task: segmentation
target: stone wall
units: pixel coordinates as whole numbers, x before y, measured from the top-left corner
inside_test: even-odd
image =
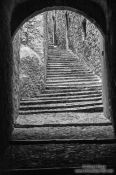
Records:
[[[69,26],[68,35],[69,45],[69,49],[70,49],[76,54],[80,57],[80,54],[83,54],[83,35],[82,22],[84,17],[82,15],[74,13],[75,12],[69,12],[68,15],[69,13],[68,19],[69,17]]]
[[[63,10],[57,10],[56,13],[56,22],[57,20],[56,25],[56,32],[57,44],[61,49],[65,49],[66,47],[66,25],[65,12],[67,11]]]
[[[48,37],[48,45],[52,45],[53,43],[53,22],[52,17],[53,11],[48,11],[47,14],[47,23]]]
[[[84,59],[92,70],[99,76],[102,77],[102,64],[101,66],[102,61],[101,58],[102,60],[102,55],[101,55],[103,50],[101,50],[101,41],[103,40],[103,36],[102,35],[96,26],[89,21],[87,19],[86,35],[86,37],[84,43]],[[103,49],[103,46],[102,47]]]
[[[21,28],[21,42],[20,55],[21,59],[20,70],[20,82],[21,82],[20,86],[21,98],[31,97],[35,97],[39,95],[45,88],[46,72],[46,59],[47,59],[45,51],[46,51],[45,48],[46,43],[45,40],[45,31],[46,25],[45,27],[44,13],[41,14],[36,16],[32,18],[28,21],[24,23],[24,24]]]
[[[48,26],[48,43],[50,44],[54,44],[54,30],[53,17],[55,18],[56,24],[56,30],[55,34],[56,44],[59,48],[64,49],[66,48],[66,23],[65,14],[65,10],[52,10],[54,11],[49,11],[47,16]]]
[[[19,78],[19,72],[20,56],[20,52],[19,54],[20,48],[20,30],[19,30],[14,37],[13,42],[13,101],[14,117],[14,122],[18,116],[19,104],[20,101],[18,100],[20,99],[19,94],[19,83],[20,85]]]
[[[78,54],[79,59],[83,59],[86,63],[89,68],[96,74],[101,77],[102,77],[102,64],[101,66],[102,59],[101,61],[102,57],[100,47],[101,43],[100,43],[102,36],[100,32],[97,27],[88,20],[86,18],[86,37],[83,28],[82,23],[84,19],[85,18],[81,15],[73,13],[75,12],[70,12],[69,14],[70,24],[68,33],[69,47],[77,56]]]
[[[44,31],[43,24],[44,26],[43,14],[41,14],[36,16],[32,18],[31,18],[26,22],[25,22],[21,28],[21,43],[28,46],[33,50],[34,50],[42,59],[44,54],[43,51],[43,46],[44,38],[43,40]]]

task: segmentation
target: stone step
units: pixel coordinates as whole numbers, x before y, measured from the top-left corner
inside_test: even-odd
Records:
[[[79,81],[77,80],[82,81],[96,80],[103,82],[101,81],[103,80],[99,77],[95,75],[90,75],[84,76],[80,75],[82,76],[67,76],[69,75],[66,76],[62,75],[64,76],[59,75],[61,76],[53,76],[55,75],[51,76],[47,75],[46,78],[46,80],[56,81],[60,81],[64,80],[69,81],[74,81],[72,80],[77,81],[75,80]]]
[[[31,108],[31,110],[25,110],[27,111],[23,110],[19,110],[19,115],[27,115],[32,114],[47,113],[57,113],[61,112],[59,113],[70,112],[83,112],[81,113],[86,112],[90,113],[93,112],[91,113],[98,112],[103,112],[103,106],[101,102],[100,104],[94,105],[96,104],[88,106],[84,107],[85,106],[79,107],[74,107],[76,106],[71,107],[67,106],[69,107],[60,108],[56,107],[58,108],[44,109],[46,108],[42,109],[36,109],[36,110]]]
[[[48,64],[52,64],[55,63],[53,64],[58,63],[64,63],[65,65],[65,63],[69,64],[70,63],[74,63],[74,62],[78,64],[79,63],[75,60],[66,60],[58,59],[60,60],[56,59],[52,60],[54,59],[49,59],[46,61],[50,63]],[[84,64],[79,64],[82,65]]]
[[[58,79],[46,78],[46,83],[53,83],[51,82],[56,83],[70,82],[87,82],[96,81],[101,82],[101,80],[96,78],[95,77],[93,81],[92,77],[91,79],[77,79],[79,78],[72,79],[74,78],[70,79]]]
[[[53,89],[63,89],[61,88],[68,89],[78,89],[82,88],[87,89],[88,88],[95,87],[97,90],[97,87],[102,87],[101,84],[102,83],[99,83],[95,84],[95,82],[93,83],[89,84],[91,83],[86,84],[86,85],[82,83],[80,84],[75,85],[73,84],[66,84],[62,85],[64,84],[60,85],[56,85],[56,86],[53,84],[48,85],[47,84],[46,89],[52,88]]]
[[[46,109],[44,110],[49,109],[47,110],[52,109],[61,109],[61,110],[65,108],[76,108],[78,109],[82,107],[86,108],[87,107],[93,106],[102,105],[102,101],[101,99],[97,101],[92,100],[94,101],[91,101],[87,102],[89,101],[75,102],[69,102],[71,101],[67,102],[62,102],[55,104],[57,103],[43,104],[39,104],[33,103],[35,104],[30,104],[20,105],[19,110],[20,111],[36,110],[40,110],[44,109],[42,110]]]
[[[55,86],[54,85],[58,86],[62,85],[71,86],[69,85],[73,86],[71,85],[77,85],[77,86],[81,84],[84,85],[88,84],[86,85],[90,84],[89,85],[96,83],[94,84],[101,84],[102,86],[101,81],[97,80],[93,80],[83,81],[76,80],[78,81],[63,81],[61,82],[57,81],[59,82],[53,81],[46,81],[46,86],[51,85]]]
[[[47,70],[70,70],[83,71],[89,71],[89,69],[83,70],[83,68],[71,66],[67,66],[67,68],[65,65],[61,67],[59,66],[60,67],[56,67],[52,66],[54,67],[50,66],[48,67],[47,65]]]
[[[45,71],[48,72],[46,73],[51,75],[55,73],[55,75],[61,74],[65,74],[78,75],[84,75],[85,77],[89,75],[91,75],[95,76],[95,74],[93,72],[89,71],[85,71],[71,70],[66,71],[68,70],[64,71],[66,70],[58,70],[54,71],[50,70]]]
[[[54,64],[58,65],[62,65],[66,64],[67,65],[72,65],[76,64],[74,65],[78,66],[81,65],[79,66],[84,66],[88,67],[86,64],[77,60],[71,60],[67,59],[69,60],[56,59],[52,60],[53,59],[48,59],[47,61],[47,65],[56,65]]]
[[[102,100],[102,96],[97,96],[89,97],[89,96],[86,98],[81,98],[80,96],[80,98],[76,96],[77,97],[69,98],[71,97],[63,98],[56,98],[52,99],[54,98],[50,99],[52,98],[46,99],[40,99],[34,100],[32,99],[31,101],[31,99],[27,101],[20,101],[20,106],[25,106],[39,104],[39,105],[44,104],[50,104],[59,103],[63,103],[78,102],[84,102],[88,101],[88,102],[92,101],[96,101],[94,102],[101,100]]]
[[[97,92],[99,92],[99,89],[101,91],[102,90],[101,86],[96,87],[95,85],[94,87],[90,87],[82,88],[83,87],[77,88],[56,88],[52,89],[54,88],[49,88],[44,91],[45,95],[47,92],[47,94],[50,93],[54,94],[52,93],[59,93],[57,92],[62,93],[60,92],[64,93],[73,92],[71,93],[76,92],[82,92],[86,91],[84,92],[94,90]]]
[[[58,81],[65,80],[74,80],[72,79],[78,80],[82,80],[84,81],[88,80],[86,81],[95,79],[95,76],[90,75],[92,76],[88,75],[89,76],[85,77],[82,75],[75,75],[71,76],[69,75],[65,75],[61,76],[60,74],[60,76],[54,75],[47,75],[46,78],[46,80],[60,80]],[[98,81],[100,81],[99,78]]]
[[[60,76],[61,77],[46,77],[46,80],[50,81],[48,80],[53,81],[64,81],[62,80],[70,81],[74,81],[72,80],[77,81],[75,80],[79,81],[77,80],[82,81],[86,81],[93,80],[93,77],[88,77],[90,78],[84,77],[78,77],[74,76],[70,77],[72,76],[68,77],[64,77]],[[94,80],[97,79],[95,80],[102,81],[98,76],[94,76]]]
[[[55,72],[50,73],[52,72],[47,72],[47,76],[45,77],[50,77],[48,76],[52,77],[53,75],[53,77],[57,76],[57,78],[59,74],[59,77],[65,77],[67,75],[69,77],[78,77],[76,78],[81,77],[79,78],[83,77],[81,78],[86,78],[90,77],[94,79],[96,76],[95,75],[91,73],[87,73],[83,72],[79,73],[65,72],[57,72],[53,71]]]
[[[63,97],[59,96],[55,97],[51,97],[47,98],[48,97],[42,98],[33,98],[26,100],[20,100],[20,105],[36,104],[43,103],[57,103],[66,102],[70,101],[68,102],[72,102],[76,101],[74,102],[85,101],[90,101],[88,100],[93,101],[102,100],[102,96],[97,94],[97,95],[84,96],[80,97],[76,96],[65,96]]]
[[[89,67],[82,65],[78,65],[78,64],[74,62],[75,63],[64,64],[66,63],[62,64],[64,63],[59,64],[55,63],[57,64],[48,64],[47,62],[47,67],[50,68],[65,68],[63,69],[68,68],[72,67],[73,69],[73,67],[77,69],[78,67],[78,69],[82,68],[80,69],[87,68]]]
[[[94,79],[95,75],[93,73],[89,73],[81,72],[82,73],[75,72],[77,73],[69,72],[47,72],[47,77],[53,77],[51,76],[56,77],[54,76],[59,77],[69,76],[67,77],[71,76],[71,77],[75,76],[80,77],[84,77],[88,78],[89,77],[93,77]]]
[[[64,63],[60,62],[62,63],[58,63],[54,62],[56,63],[51,62],[47,62],[47,66],[54,66],[58,67],[59,66],[75,66],[79,68],[80,66],[83,67],[88,67],[86,65],[82,64],[81,64],[77,62],[65,63],[67,62]]]
[[[75,59],[59,59],[55,58],[57,59],[48,59],[47,62],[50,66],[51,63],[51,65],[56,63],[60,64],[61,63],[66,64],[64,63],[70,64],[74,64],[75,63],[77,65],[82,65],[83,67],[83,63],[82,63]]]
[[[64,73],[61,77],[61,75],[48,75],[47,74],[46,79],[52,79],[50,80],[55,79],[75,79],[73,78],[78,79],[84,79],[86,80],[89,79],[87,80],[92,79],[96,76],[92,75],[87,75],[86,77],[82,75],[70,75],[66,74],[65,76]]]
[[[91,79],[84,80],[86,79],[82,80],[83,79],[67,79],[69,80],[64,79],[60,80],[57,80],[53,79],[55,80],[51,79],[53,80],[49,79],[49,81],[47,77],[46,82],[46,84],[53,83],[53,84],[56,83],[69,83],[67,82],[72,83],[74,82],[75,84],[77,82],[78,83],[82,82],[80,83],[87,82],[101,82],[101,80],[97,79],[97,78],[93,80]]]
[[[69,65],[61,64],[63,65],[47,65],[47,69],[49,70],[50,68],[50,70],[53,69],[59,70],[59,69],[63,70],[61,69],[65,70],[69,69],[76,70],[84,70],[82,71],[87,70],[89,70],[89,68],[82,66],[84,67],[80,66],[72,65],[67,64]]]
[[[73,70],[65,71],[56,71],[58,70],[54,71],[48,71],[48,69],[46,73],[49,75],[63,75],[61,74],[65,75],[64,74],[68,75],[66,74],[70,75],[68,74],[73,75],[82,75],[86,77],[89,75],[91,75],[95,77],[95,75],[91,72],[87,71],[89,72],[85,71],[87,72],[81,71],[71,71]]]
[[[60,56],[63,57],[63,56],[66,57],[77,58],[78,60],[78,57],[76,57],[69,53],[65,52],[58,52],[60,51],[50,52],[48,50],[48,57]]]
[[[52,99],[50,100],[55,99],[60,99],[64,98],[62,99],[69,98],[84,98],[93,97],[91,98],[95,97],[99,97],[102,96],[102,90],[97,91],[95,90],[89,90],[91,91],[87,90],[89,91],[85,90],[87,91],[82,90],[84,91],[80,91],[78,92],[73,90],[73,92],[70,91],[66,92],[61,92],[63,91],[57,92],[56,91],[53,93],[47,94],[45,90],[44,94],[40,94],[38,97],[32,98],[31,99],[34,100],[39,100],[37,99],[43,100],[47,100]],[[30,99],[30,98],[25,98],[20,100],[24,101],[29,101]]]
[[[57,61],[53,62],[49,61],[48,63],[47,61],[47,66],[55,66],[56,67],[61,66],[59,67],[66,66],[74,66],[78,68],[81,67],[89,67],[83,64],[81,64],[75,61],[69,62],[61,62]]]
[[[52,54],[54,53],[50,54],[48,52],[48,60],[51,59],[60,59],[73,60],[77,60],[79,59],[75,57],[68,54],[61,54],[63,53],[57,54]]]
[[[61,83],[63,84],[46,84],[46,89],[43,91],[45,91],[49,89],[54,89],[52,90],[57,89],[65,89],[69,90],[73,89],[77,89],[77,91],[79,91],[81,87],[83,89],[81,90],[95,87],[97,89],[99,87],[102,89],[100,82],[99,85],[97,82],[95,86],[95,83],[91,83],[85,84],[82,83],[78,84],[79,83],[75,84],[77,83],[73,84],[69,83],[65,84]]]
[[[58,69],[54,70],[51,69],[52,70],[48,69],[47,68],[47,73],[50,74],[55,74],[53,73],[59,74],[63,73],[64,74],[65,73],[70,74],[68,73],[75,74],[84,74],[85,76],[89,74],[95,75],[92,71],[88,70],[84,70],[72,69],[65,70],[63,69],[59,70],[61,69],[57,70]]]
[[[104,120],[103,127],[101,124],[100,126],[96,125],[97,126],[91,125],[86,126],[79,125],[81,126],[75,125],[79,123],[77,118],[77,120],[76,122],[72,124],[71,122],[69,123],[64,124],[63,122],[59,124],[56,123],[43,125],[43,126],[43,128],[41,123],[40,127],[27,128],[23,128],[23,125],[18,126],[20,127],[19,128],[14,128],[12,136],[12,140],[26,140],[27,138],[30,140],[35,140],[44,138],[43,139],[43,140],[48,139],[72,139],[70,138],[77,139],[90,139],[97,138],[95,139],[106,138],[110,138],[108,139],[114,138],[113,128],[110,124],[105,126],[104,123],[106,123],[105,118]],[[96,114],[96,118],[100,119],[99,115]],[[89,120],[91,119],[87,119],[87,116],[86,119],[87,120],[89,124],[90,123]],[[72,117],[76,120],[76,118],[75,118],[72,113]],[[48,127],[44,127],[45,126],[50,126]],[[44,135],[42,135],[43,133],[44,130]],[[71,130],[71,135],[70,133]],[[23,133],[25,134],[20,134]],[[56,124],[56,128],[55,126]],[[49,121],[48,122],[49,124]],[[21,127],[22,126],[22,129]],[[67,126],[69,127],[66,127]]]
[[[93,74],[91,71],[87,70],[71,70],[73,69],[63,70],[65,69],[60,70],[54,69],[56,70],[52,69],[47,69],[47,73],[50,74],[48,73],[53,74],[51,73],[55,74],[53,73],[60,73],[58,74],[65,73],[72,73],[70,74],[74,73],[75,75],[75,73],[80,74]]]
[[[89,67],[87,65],[82,62],[81,62],[77,60],[62,60],[58,59],[60,60],[56,59],[53,60],[49,59],[51,60],[47,60],[47,65],[57,65],[55,66],[60,65],[72,65],[76,64],[74,65],[78,66],[81,65],[79,66],[84,66]]]
[[[20,125],[23,125],[24,130],[25,128],[25,127],[29,128],[29,127],[33,129],[32,127],[36,126],[45,127],[56,127],[57,130],[57,127],[61,127],[65,126],[67,127],[71,126],[78,127],[76,126],[81,127],[88,126],[88,129],[91,126],[95,127],[96,126],[103,126],[103,125],[107,126],[112,125],[112,122],[108,119],[105,117],[103,112],[89,113],[84,112],[84,113],[69,112],[67,113],[57,113],[53,112],[55,113],[50,114],[52,113],[47,114],[49,113],[39,115],[35,115],[33,118],[33,115],[18,116],[18,118],[16,120],[16,125],[13,127],[20,127]],[[110,134],[108,130],[107,133],[108,134]],[[29,125],[27,126],[25,125]],[[75,134],[77,134],[76,132]],[[55,136],[55,133],[54,134]]]
[[[78,58],[69,53],[65,52],[61,52],[57,50],[56,51],[50,52],[48,50],[48,56],[51,57],[55,56],[59,56],[63,57],[63,56],[67,57]]]

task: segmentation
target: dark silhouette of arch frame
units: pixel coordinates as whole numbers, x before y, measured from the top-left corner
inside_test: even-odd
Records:
[[[49,10],[48,11],[53,9],[60,10],[68,10],[76,12],[81,14],[87,18],[98,27],[102,34],[106,34],[106,19],[105,14],[100,4],[90,0],[67,0],[51,0],[47,1],[45,0],[41,3],[40,1],[36,0],[29,0],[20,4],[14,8],[11,21],[11,35],[13,35],[19,27],[21,24],[23,22],[31,17],[35,16],[35,15],[43,12],[47,10]]]

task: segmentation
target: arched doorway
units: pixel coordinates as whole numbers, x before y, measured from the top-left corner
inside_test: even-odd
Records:
[[[97,6],[99,8],[95,8],[97,12],[97,9],[101,10],[100,11],[99,15],[100,13],[101,17],[100,15],[101,18],[98,19],[97,16],[98,15],[95,15],[96,17],[94,18],[94,12],[92,13],[90,13],[91,10],[92,11],[92,9],[90,10],[88,10],[88,8],[86,5],[85,8],[83,6],[83,1],[79,1],[78,0],[78,4],[80,2],[80,9],[82,9],[86,9],[82,11],[89,11],[89,12],[88,13],[93,16],[93,19],[97,19],[95,20],[98,21],[99,21],[98,23],[101,24],[101,25],[105,32],[106,32],[106,27],[105,23],[106,25],[106,20],[104,20],[105,18],[103,14],[104,14],[103,9],[98,5],[99,3],[97,5]],[[22,8],[24,11],[25,7],[23,6],[27,5],[26,8],[30,6],[28,9],[29,10],[27,14],[29,14],[26,16],[29,16],[30,11],[32,8],[35,12],[35,9],[39,8],[35,5],[37,5],[37,1],[32,1],[34,2],[28,1],[29,2],[25,4],[25,3],[18,6],[17,7],[18,9],[22,9],[19,7],[24,7]],[[23,19],[19,17],[19,18],[16,23],[16,18],[14,17],[15,19],[14,18],[14,23],[12,20],[12,35],[13,33],[13,28],[16,29],[18,25],[15,24],[20,24],[20,23],[22,20]],[[67,6],[67,2],[59,3],[56,1],[55,3],[51,2],[48,4],[44,5],[44,7],[51,4],[52,6],[55,5],[60,5],[58,4],[63,5],[65,5],[66,4]],[[87,1],[87,4],[91,6],[89,7],[94,7],[94,5],[95,5],[96,7],[96,3],[94,4],[93,1],[92,0],[92,4],[90,1]],[[75,3],[71,1],[72,2],[68,1],[68,5],[72,7],[72,3],[74,7]],[[17,11],[14,11],[14,15],[15,16],[16,13],[15,12],[17,12],[17,16],[16,14],[17,17],[20,16],[20,15],[19,11],[15,9]],[[42,4],[41,7],[42,8],[43,8]],[[22,14],[23,18],[25,15],[23,16]],[[31,6],[29,5],[33,5]],[[102,22],[103,22],[103,25],[102,23]],[[14,24],[14,28],[13,26]],[[100,21],[103,21],[101,22]]]
[[[78,12],[85,15],[87,17],[98,27],[104,36],[104,37],[105,38],[106,31],[106,21],[104,11],[102,11],[102,5],[98,3],[97,5],[93,1],[92,3],[88,1],[89,2],[85,2],[90,5],[86,5],[86,3],[84,7],[82,0],[81,2],[79,1],[78,5],[76,4],[77,5],[77,9],[76,10],[75,6],[76,8],[75,3],[71,2],[68,2],[68,5],[67,2],[55,2],[55,7],[52,2],[49,2],[49,7],[51,3],[52,8],[51,6],[50,8],[48,7],[46,8],[47,10],[56,9],[65,9],[65,8],[73,11]],[[26,18],[27,21],[28,17],[28,15],[29,17],[31,13],[32,14],[31,17],[39,12],[38,11],[39,6],[32,5],[33,4],[30,0],[30,2],[27,2],[23,3],[14,9],[14,11],[11,22],[12,34],[16,31],[16,27],[17,29],[18,25],[20,25],[22,21]],[[15,18],[18,14],[18,10],[19,12],[21,8],[22,9],[22,13],[24,9],[25,12],[25,7],[28,6],[28,11],[27,9],[26,13],[18,18],[18,21],[15,20]],[[105,108],[107,112],[105,112],[108,118],[110,118],[111,114],[110,116],[109,108],[107,107],[105,107]],[[94,7],[96,12],[99,8],[99,18],[96,14],[96,13],[93,13],[92,8]],[[104,95],[108,104],[105,103],[105,106],[109,105],[109,100],[107,95]],[[41,12],[45,11],[45,4],[40,8],[44,10],[40,10],[40,12]],[[102,88],[105,93],[102,94],[110,93],[105,91],[109,91],[108,89],[106,90],[104,90],[106,88]],[[58,7],[56,4],[58,3]],[[29,8],[32,7],[33,6],[33,8]],[[105,42],[105,40],[104,38],[104,42]],[[104,87],[106,86],[104,85],[103,85]],[[66,3],[66,7],[65,5]],[[35,11],[37,12],[34,12]],[[106,80],[105,81],[106,83]]]
[[[103,88],[102,87],[103,91],[104,96],[103,94],[104,99],[103,97],[104,101],[104,107],[105,111],[104,111],[106,119],[107,118],[111,118],[111,114],[107,112],[108,108],[107,109],[108,103],[107,105],[108,102],[107,101],[108,97],[106,98],[107,95],[106,95],[108,90],[104,90],[107,88],[104,88],[105,86],[104,85],[104,81],[105,83],[107,78],[105,77],[104,79],[103,75],[107,76],[106,75],[106,73],[102,73],[104,74],[101,74],[101,76],[103,79]],[[105,40],[105,36],[104,31],[99,28],[99,26],[96,24],[97,25],[100,30],[101,32],[100,36],[101,34],[100,43],[100,48],[101,50],[100,51],[101,57],[104,56],[102,55],[104,51],[105,52],[104,44]],[[54,7],[45,9],[42,11],[46,10],[45,11],[47,10],[48,12],[55,8],[56,11],[62,9],[60,10],[64,9],[62,10],[66,9],[67,11],[67,9],[72,11],[73,12],[77,12],[77,10],[75,10],[75,9],[63,6],[64,7]],[[31,16],[26,19],[26,21],[30,18],[34,17],[36,13],[37,14],[39,13],[37,12],[31,15]],[[105,65],[104,64],[104,62],[105,58],[101,60],[103,60],[103,64],[102,62],[101,66]],[[78,11],[80,14],[84,14],[82,12]],[[82,25],[83,30],[84,32],[84,28]],[[83,15],[83,19],[86,19],[84,17]],[[90,20],[93,22],[93,21],[91,18]],[[103,36],[104,38],[102,38],[102,34]],[[84,13],[85,17],[86,17],[86,16]],[[23,22],[24,24],[24,21]]]

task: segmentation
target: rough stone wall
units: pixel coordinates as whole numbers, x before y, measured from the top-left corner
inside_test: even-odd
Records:
[[[75,12],[69,12],[69,29],[68,33],[69,47],[71,50],[79,56],[83,53],[83,35],[82,24],[81,26],[82,22],[82,21],[84,17],[82,15],[74,13]]]
[[[5,151],[5,150],[9,143],[9,138],[11,137],[11,133],[13,129],[12,123],[13,121],[13,95],[12,91],[13,87],[12,79],[13,71],[13,66],[12,47],[11,35],[10,26],[10,15],[11,14],[7,13],[7,9],[4,5],[4,2],[6,1],[0,1],[0,175],[2,173],[3,175],[2,170],[1,172],[3,166],[1,166],[1,165],[3,162],[3,158]]]
[[[90,22],[90,21],[86,19],[87,23],[86,24],[86,38],[85,38],[82,25],[82,22],[84,18],[82,15],[74,13],[75,12],[69,12],[69,22],[70,20],[69,26],[68,37],[69,43],[69,47],[74,53],[78,55],[79,59],[83,59],[92,71],[93,71],[98,75],[101,77],[102,76],[101,63],[101,58],[100,43],[101,37],[102,37],[100,32],[95,25]]]
[[[38,15],[30,19],[28,20],[30,21],[25,22],[22,27],[21,38],[22,43],[26,44],[27,45],[39,55],[40,55],[42,59],[44,54],[43,51],[43,40],[44,42],[43,38],[44,32],[43,25],[44,21],[43,18],[43,14],[39,14],[41,15]]]
[[[74,13],[75,12],[69,12],[69,22],[70,20],[69,26],[68,37],[69,43],[69,47],[74,53],[78,55],[79,59],[83,59],[86,63],[90,70],[94,71],[94,73],[101,77],[102,77],[102,64],[101,66],[102,59],[101,61],[102,57],[100,47],[101,44],[100,41],[102,37],[101,33],[100,32],[97,27],[88,20],[86,18],[86,36],[85,38],[83,29],[82,25],[82,22],[84,18],[82,15]]]
[[[56,13],[56,22],[57,20],[56,25],[56,34],[57,44],[61,49],[65,49],[66,47],[66,25],[65,12],[67,11],[63,10],[57,10]]]
[[[20,79],[21,84],[20,88],[21,94],[21,98],[32,97],[38,96],[45,88],[46,72],[46,60],[47,58],[45,52],[45,26],[44,13],[41,14],[36,16],[32,18],[24,24],[21,28],[21,45],[20,54],[21,60],[20,69],[21,67],[20,76],[21,74]],[[28,92],[27,90],[28,88]]]
[[[101,52],[102,54],[101,47],[101,39],[103,40],[102,34],[100,32],[96,26],[89,21],[87,19],[87,28],[86,32],[87,32],[86,38],[84,42],[84,59],[92,70],[98,75],[101,77],[102,77],[102,64],[101,66],[102,61],[102,57]]]
[[[20,85],[19,78],[19,72],[20,56],[20,52],[19,54],[20,48],[20,30],[19,30],[14,37],[13,42],[13,100],[14,116],[14,122],[18,116],[19,104],[19,98],[20,100],[19,95],[19,83]]]
[[[53,22],[52,17],[53,11],[48,11],[47,14],[47,23],[48,37],[48,45],[52,45],[53,43]]]
[[[53,11],[48,11],[47,19],[48,23],[48,44],[53,44],[53,39],[54,35],[53,37],[54,33],[53,35],[54,31],[54,28],[52,16],[54,16],[56,21],[56,43],[59,48],[64,49],[66,48],[66,25],[65,12],[67,11],[63,10],[51,10]]]

